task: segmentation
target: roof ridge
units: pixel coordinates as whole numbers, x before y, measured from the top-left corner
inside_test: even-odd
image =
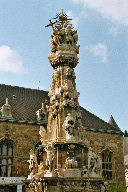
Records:
[[[50,92],[48,91],[36,89],[28,88],[17,86],[8,85],[4,84],[0,84],[0,86],[3,86],[13,88],[19,88],[27,90],[29,90],[39,91]]]
[[[33,89],[15,86],[0,84],[0,108],[5,102],[5,98],[8,98],[9,100],[9,104],[11,105],[12,109],[12,116],[15,118],[25,119],[29,119],[36,120],[37,119],[36,115],[36,111],[41,107],[42,102],[46,102],[45,101],[46,98],[49,102],[48,91]],[[87,126],[89,127],[93,127],[98,129],[113,130],[118,131],[121,129],[118,129],[106,122],[102,119],[80,106],[80,108],[82,111],[82,124],[85,128]],[[13,98],[14,95],[17,98]]]
[[[115,130],[115,129],[119,131],[120,131],[122,130],[118,127],[119,128],[115,127],[102,119],[89,111],[86,109],[80,106],[81,110],[82,108],[84,112],[85,111],[95,118],[97,121],[101,121],[99,123],[101,122],[105,124],[107,125],[105,126],[108,126]],[[117,124],[117,126],[118,126],[118,125]]]
[[[96,118],[97,118],[105,123],[110,125],[110,124],[102,119],[96,115],[92,113],[83,107],[81,105],[80,108],[82,108],[92,115]]]

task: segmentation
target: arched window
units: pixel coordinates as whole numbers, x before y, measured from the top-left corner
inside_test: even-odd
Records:
[[[106,180],[112,180],[112,152],[108,149],[107,149],[103,151],[102,154],[102,175],[105,179]]]
[[[45,113],[41,113],[43,114],[40,114],[40,120],[45,120]]]
[[[9,140],[5,140],[1,142],[0,145],[0,176],[3,177],[11,177],[12,175],[13,158],[13,147],[10,141]]]

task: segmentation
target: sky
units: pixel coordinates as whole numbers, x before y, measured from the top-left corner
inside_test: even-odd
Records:
[[[79,101],[80,105],[105,121],[108,122],[111,114],[122,131],[128,130],[128,47],[128,0],[55,0],[0,0],[0,84],[3,84],[28,88],[44,90],[48,91],[52,80],[51,74],[53,70],[48,60],[48,56],[50,53],[50,40],[52,31],[52,27],[45,28],[45,26],[49,24],[49,20],[56,16],[56,13],[60,13],[62,9],[72,19],[72,23],[78,34],[78,45],[80,45],[79,54],[79,63],[75,69],[76,77],[76,83],[77,91],[80,92]]]

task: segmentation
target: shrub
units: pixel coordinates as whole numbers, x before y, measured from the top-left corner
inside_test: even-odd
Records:
[[[107,189],[107,192],[125,192],[125,190],[122,185],[118,187],[117,188],[117,183],[114,181],[112,181],[111,184],[110,183]]]

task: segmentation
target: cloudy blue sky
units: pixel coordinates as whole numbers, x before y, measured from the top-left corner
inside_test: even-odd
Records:
[[[49,63],[48,58],[50,51],[50,36],[52,32],[52,28],[45,28],[45,25],[49,24],[49,19],[53,18],[58,13],[63,9],[72,20],[74,27],[78,31],[79,39],[78,43],[80,46],[79,63],[75,70],[77,78],[76,81],[77,89],[80,93],[79,104],[108,123],[111,113],[122,131],[123,131],[128,129],[128,49],[128,0],[55,0],[0,0],[0,83],[4,84],[30,88],[48,90],[52,80],[51,78],[52,68]]]

